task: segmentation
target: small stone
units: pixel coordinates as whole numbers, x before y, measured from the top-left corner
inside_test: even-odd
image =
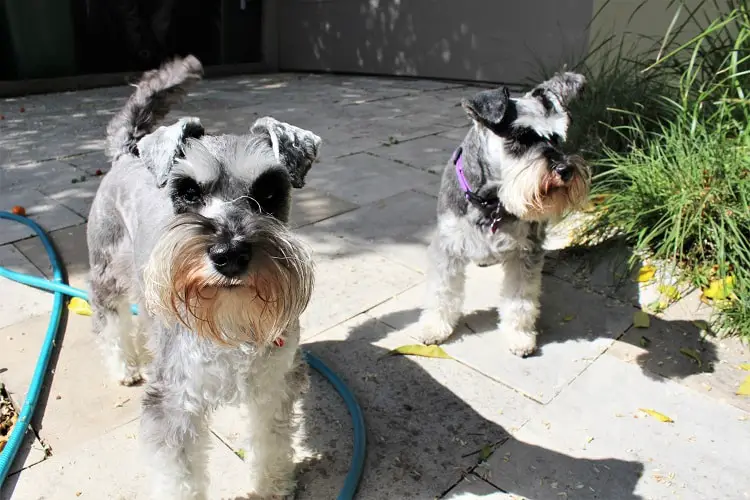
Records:
[[[61,395],[57,395],[55,399],[57,400],[61,400],[62,399]]]

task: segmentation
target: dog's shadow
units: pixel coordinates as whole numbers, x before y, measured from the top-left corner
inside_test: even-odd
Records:
[[[581,459],[517,440],[503,427],[483,416],[481,412],[499,414],[500,409],[476,408],[443,385],[449,379],[453,385],[464,376],[467,391],[475,374],[455,361],[388,356],[389,349],[382,345],[393,330],[374,319],[353,326],[344,341],[337,339],[309,343],[304,346],[331,367],[347,384],[358,398],[367,422],[367,457],[358,497],[364,499],[451,497],[450,489],[463,476],[479,481],[478,475],[507,492],[538,500],[559,500],[562,491],[580,498],[641,499],[634,491],[645,467],[639,462],[614,459]],[[352,443],[352,431],[349,417],[337,395],[320,375],[313,374],[313,382],[303,404],[307,432],[304,446],[319,453],[317,458],[301,466],[297,499],[336,498],[349,465]],[[491,452],[496,456],[488,460],[506,460],[498,475],[487,474],[490,468],[479,463]],[[586,491],[580,490],[580,484],[586,484]],[[424,368],[429,363],[430,373]]]

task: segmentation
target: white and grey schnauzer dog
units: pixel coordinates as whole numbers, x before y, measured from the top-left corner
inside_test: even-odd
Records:
[[[581,92],[585,82],[583,75],[568,72],[556,75],[519,98],[511,98],[507,88],[482,91],[470,99],[464,99],[461,104],[474,124],[444,171],[439,195],[437,229],[429,249],[430,269],[428,280],[426,306],[420,318],[420,329],[423,343],[442,343],[452,334],[461,316],[464,294],[465,268],[470,262],[483,266],[501,264],[503,273],[498,299],[499,330],[509,338],[511,352],[525,357],[535,351],[543,259],[543,245],[547,224],[586,200],[590,181],[590,169],[579,156],[569,156],[561,150],[569,124],[568,103]]]
[[[300,188],[319,150],[319,136],[268,117],[257,120],[246,135],[206,135],[198,118],[184,118],[169,126],[156,126],[184,94],[186,85],[201,78],[203,66],[192,55],[145,74],[128,102],[108,126],[108,154],[114,163],[95,196],[88,225],[94,328],[113,376],[126,386],[147,378],[140,432],[153,459],[154,497],[161,499],[203,499],[207,488],[208,419],[213,408],[225,403],[240,403],[248,412],[249,449],[246,455],[255,494],[262,498],[289,495],[294,489],[293,436],[297,421],[293,408],[308,380],[299,348],[299,316],[306,309],[313,287],[313,270],[310,253],[288,229],[292,187]],[[138,304],[140,313],[134,326],[131,322],[130,303]],[[145,373],[143,355],[147,351],[152,358]]]

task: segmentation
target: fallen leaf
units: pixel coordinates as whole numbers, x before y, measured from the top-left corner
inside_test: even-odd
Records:
[[[737,395],[744,396],[750,396],[750,375],[745,378],[745,379],[741,384],[736,393]]]
[[[650,316],[643,311],[636,311],[633,316],[633,326],[636,328],[648,328],[650,325]]]
[[[651,281],[654,277],[656,272],[656,268],[652,265],[647,265],[640,268],[638,273],[637,282],[643,283]]]
[[[392,350],[387,354],[392,355],[410,355],[433,358],[453,359],[439,346],[435,345],[428,345],[415,344],[413,345],[405,345]]]
[[[673,423],[674,421],[669,417],[661,413],[651,409],[647,409],[639,408],[639,410],[660,421],[660,422]]]
[[[673,301],[679,300],[681,297],[679,290],[675,286],[671,285],[661,285],[657,288],[659,292],[668,298]]]
[[[731,297],[733,288],[734,280],[734,276],[726,276],[725,278],[711,281],[708,287],[703,289],[703,293],[702,296],[713,300],[724,300]]]
[[[245,460],[246,453],[245,450],[240,448],[235,451],[235,453],[240,459]]]
[[[739,367],[740,369],[746,371],[750,371],[750,363],[742,363],[744,364],[740,364]]]
[[[562,318],[562,319],[564,322],[568,322],[574,319],[575,317],[575,315],[567,315]]]
[[[589,436],[586,440],[587,444],[592,442],[594,439],[594,438]]]
[[[87,316],[91,316],[92,312],[91,308],[88,302],[78,297],[73,297],[68,304],[68,308],[70,311],[80,315]]]
[[[651,342],[647,337],[643,336],[641,336],[639,342],[640,346],[644,348],[648,347],[648,346]]]
[[[492,452],[492,448],[490,445],[486,445],[481,449],[479,457],[480,462],[481,461],[486,461],[490,456]]]
[[[680,353],[696,361],[699,368],[702,367],[702,361],[700,353],[694,349],[689,348],[685,347],[680,348]]]

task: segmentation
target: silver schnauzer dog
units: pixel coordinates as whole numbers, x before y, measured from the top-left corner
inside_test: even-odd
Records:
[[[208,135],[197,118],[184,118],[171,125],[156,127],[185,93],[188,84],[202,78],[202,65],[191,55],[146,73],[125,106],[108,125],[108,154],[114,163],[95,196],[88,225],[94,327],[113,377],[128,386],[147,378],[140,431],[153,460],[155,499],[205,499],[208,481],[206,465],[209,438],[208,421],[211,411],[221,404],[238,403],[246,410],[250,447],[246,455],[255,494],[263,498],[288,495],[295,489],[292,438],[299,422],[293,408],[308,380],[299,348],[299,316],[306,309],[313,287],[313,267],[308,249],[288,230],[292,187],[301,188],[322,142],[317,135],[267,117],[257,120],[245,135]],[[140,311],[134,325],[131,321],[130,303],[138,304]]]
[[[568,103],[581,92],[585,82],[583,75],[568,72],[556,75],[519,98],[511,98],[507,88],[482,91],[470,99],[462,99],[462,106],[474,124],[444,171],[439,195],[437,230],[429,248],[430,270],[428,280],[426,306],[420,318],[420,330],[423,342],[431,344],[443,342],[452,334],[461,316],[464,294],[465,268],[469,262],[482,266],[499,264],[504,272],[498,298],[499,329],[508,339],[512,353],[525,357],[535,351],[543,259],[543,245],[547,225],[568,210],[578,206],[586,199],[590,182],[590,169],[579,156],[569,156],[561,150],[569,124]]]

